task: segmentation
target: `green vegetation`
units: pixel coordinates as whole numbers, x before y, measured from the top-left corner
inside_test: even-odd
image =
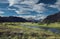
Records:
[[[16,23],[12,22],[7,22],[3,23],[0,23],[0,39],[60,39],[60,33],[54,33],[48,30],[46,30],[35,28],[29,28],[24,26],[37,26],[48,27],[51,25],[53,25],[49,28],[53,27],[54,28],[59,26],[54,26],[56,27],[52,26],[55,24],[50,24],[47,26],[46,25],[46,24],[33,23],[27,23],[29,22],[24,23],[20,22],[14,22]]]
[[[43,27],[54,28],[60,28],[60,23],[56,23],[58,22],[54,23],[51,23],[47,25],[48,24],[38,23],[33,23],[29,22],[31,23],[25,22],[27,23],[20,23],[22,24],[30,26],[36,26]]]

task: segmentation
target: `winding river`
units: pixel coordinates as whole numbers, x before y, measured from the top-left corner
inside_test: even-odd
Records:
[[[22,26],[29,28],[36,28],[46,30],[48,30],[54,33],[60,33],[60,29],[53,28],[43,27],[39,26],[41,27],[37,26],[33,26],[23,25]]]

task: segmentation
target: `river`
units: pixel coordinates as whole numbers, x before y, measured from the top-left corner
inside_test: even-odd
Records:
[[[38,28],[39,29],[48,30],[54,33],[60,33],[60,29],[52,28],[45,27],[39,26],[41,27],[37,26],[33,26],[23,25],[22,26],[29,28]]]

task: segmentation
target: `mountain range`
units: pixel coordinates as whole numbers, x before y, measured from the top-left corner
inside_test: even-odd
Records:
[[[20,17],[11,16],[7,17],[1,17],[0,15],[0,22],[38,22],[38,20],[36,20],[29,18],[31,19],[27,19]]]
[[[10,17],[1,17],[0,15],[0,22],[40,22],[40,20],[28,19],[27,19],[20,17],[8,16]],[[45,23],[51,23],[60,22],[60,12],[53,14],[46,17],[42,22]]]
[[[6,17],[1,17],[0,15],[0,22],[27,22],[27,20],[21,17],[16,17],[12,16]]]

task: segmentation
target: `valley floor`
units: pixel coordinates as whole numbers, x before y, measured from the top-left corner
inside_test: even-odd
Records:
[[[52,26],[55,24],[53,24],[48,25],[48,26],[45,24],[42,25],[37,23],[32,23],[24,22],[26,23],[18,22],[13,23],[15,22],[6,22],[4,23],[0,23],[0,39],[60,39],[60,33],[55,33],[48,30],[46,30],[39,28],[34,27],[36,26],[41,27],[45,27],[46,28],[47,27],[52,28],[59,28],[59,26],[56,26],[56,23],[55,26],[56,27]],[[53,25],[51,26],[49,25]]]

